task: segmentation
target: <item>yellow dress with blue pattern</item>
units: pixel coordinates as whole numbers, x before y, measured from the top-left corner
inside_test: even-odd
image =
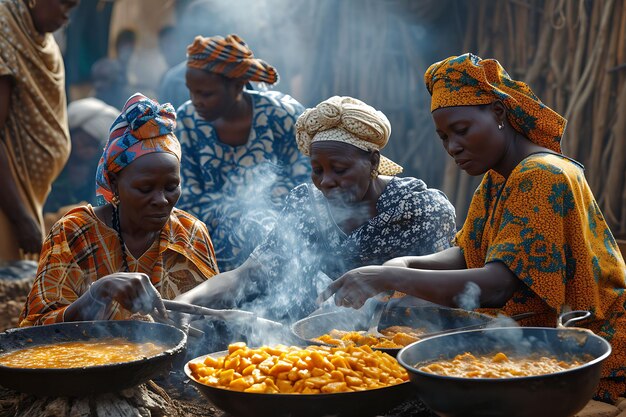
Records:
[[[508,315],[530,311],[540,313],[530,320],[529,325],[554,327],[558,314],[568,309],[591,311],[594,319],[585,326],[611,343],[614,352],[604,364],[601,383],[596,398],[611,402],[626,391],[626,268],[623,258],[587,183],[581,165],[561,155],[546,152],[530,155],[520,163],[506,179],[493,171],[487,172],[474,195],[464,227],[457,235],[456,242],[463,252],[468,268],[479,268],[490,262],[502,262],[524,283],[502,309]]]

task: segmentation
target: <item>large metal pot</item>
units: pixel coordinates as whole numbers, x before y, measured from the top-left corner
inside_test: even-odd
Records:
[[[229,415],[240,417],[320,417],[324,416],[343,417],[367,417],[379,415],[395,407],[411,397],[413,389],[409,382],[377,389],[363,391],[326,394],[270,394],[241,392],[209,386],[195,381],[191,374],[188,362],[185,366],[184,371],[195,387],[217,407],[224,411]],[[220,357],[228,355],[228,351],[223,351],[193,359],[192,362],[203,361],[206,356]]]
[[[391,326],[405,326],[426,329],[425,337],[434,332],[454,329],[469,326],[487,326],[495,323],[495,319],[489,316],[471,311],[435,306],[424,306],[414,307],[394,306],[384,311],[378,326],[379,331]],[[314,339],[335,329],[348,331],[368,329],[370,316],[360,311],[352,309],[341,309],[339,310],[307,317],[298,321],[292,325],[292,333],[305,344],[323,344]],[[373,348],[395,356],[401,348]]]
[[[16,368],[0,366],[0,384],[7,388],[42,396],[81,396],[105,392],[114,392],[134,386],[153,378],[170,369],[173,362],[185,354],[187,339],[186,334],[176,327],[164,324],[139,321],[87,321],[85,322],[70,322],[8,330],[0,334],[0,355],[14,351],[35,346],[77,341],[86,341],[112,337],[125,339],[134,342],[151,342],[165,346],[163,351],[157,355],[135,361],[81,368],[47,369]]]
[[[587,330],[577,328],[501,327],[452,333],[420,340],[402,349],[397,356],[398,361],[406,368],[421,400],[438,415],[448,417],[487,417],[492,416],[525,417],[547,416],[554,417],[570,417],[584,407],[595,393],[601,375],[601,363],[611,354],[611,347],[607,341]],[[416,365],[440,359],[450,359],[466,351],[476,355],[488,355],[500,352],[517,357],[540,353],[566,360],[571,357],[590,358],[583,366],[547,375],[496,379],[448,377],[420,371]]]

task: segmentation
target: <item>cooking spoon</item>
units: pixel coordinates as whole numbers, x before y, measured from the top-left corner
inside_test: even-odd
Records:
[[[257,316],[255,313],[249,311],[234,309],[214,309],[178,301],[170,300],[163,300],[164,305],[167,310],[196,315],[210,316],[218,318],[225,321],[238,322],[245,322],[249,323],[255,321],[259,324],[265,325],[271,329],[278,330],[283,328],[282,324],[278,322]]]

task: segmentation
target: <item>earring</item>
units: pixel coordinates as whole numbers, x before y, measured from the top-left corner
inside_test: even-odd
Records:
[[[35,8],[37,1],[38,0],[28,0],[27,5],[29,9],[31,9]]]
[[[377,178],[379,174],[377,170],[375,169],[371,171],[371,176],[370,174],[371,179],[375,179]]]
[[[499,125],[498,123],[498,129],[501,130],[503,129],[504,125],[504,124],[502,121]]]
[[[111,203],[116,207],[118,206],[120,202],[119,197],[116,193],[112,198]]]

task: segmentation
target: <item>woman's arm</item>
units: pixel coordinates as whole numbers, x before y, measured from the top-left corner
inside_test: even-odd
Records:
[[[331,284],[320,296],[319,300],[323,301],[335,293],[335,301],[337,305],[358,308],[362,306],[367,299],[381,292],[391,290],[399,291],[437,304],[457,307],[461,302],[459,296],[465,292],[468,284],[475,283],[481,291],[476,302],[480,307],[501,307],[508,301],[520,284],[516,276],[503,264],[499,262],[487,263],[483,268],[452,270],[432,270],[405,268],[394,266],[369,266],[355,269],[346,273],[339,279]]]
[[[466,269],[466,263],[462,252],[459,247],[452,247],[439,252],[421,256],[409,256],[394,258],[384,263],[384,266],[396,266],[416,269],[437,270],[455,270]]]
[[[253,258],[248,258],[242,265],[230,271],[224,272],[216,275],[192,289],[176,297],[175,300],[212,308],[233,308],[255,290],[255,283],[252,277],[252,272],[260,267]]]
[[[26,253],[31,253],[39,255],[42,245],[42,235],[40,225],[37,219],[33,218],[25,206],[17,187],[8,161],[6,144],[0,139],[0,190],[2,190],[2,198],[0,198],[0,209],[10,220],[13,224],[13,229],[20,247]],[[3,130],[10,110],[10,102],[13,86],[11,78],[6,75],[0,78],[0,130]]]

